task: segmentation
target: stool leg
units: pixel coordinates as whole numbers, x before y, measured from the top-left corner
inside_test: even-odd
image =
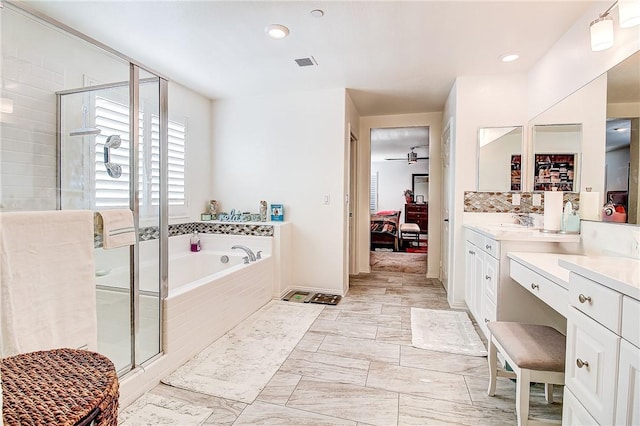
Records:
[[[517,373],[516,388],[516,410],[518,426],[525,426],[528,424],[529,406],[530,382],[530,370],[524,369],[518,369],[521,370]]]
[[[553,388],[554,390],[553,384],[545,383],[545,398],[548,403],[553,403]]]
[[[488,343],[489,341],[488,354],[489,378],[489,386],[487,392],[490,397],[495,395],[496,382],[497,374],[497,349],[492,339],[491,335],[489,335]]]

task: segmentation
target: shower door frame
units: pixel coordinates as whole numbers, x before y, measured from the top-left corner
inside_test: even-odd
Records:
[[[131,365],[129,369],[120,371],[122,377],[129,375],[156,360],[164,354],[163,322],[164,314],[163,301],[168,293],[168,114],[168,80],[155,72],[129,61],[129,81],[95,85],[56,92],[57,123],[56,127],[57,161],[56,179],[57,183],[56,207],[59,211],[62,207],[62,123],[61,119],[63,96],[81,93],[86,93],[129,85],[129,100],[130,116],[129,120],[130,148],[129,165],[130,169],[129,192],[129,207],[133,214],[136,233],[139,229],[139,145],[140,141],[139,126],[139,87],[146,82],[158,82],[159,111],[159,147],[160,155],[159,216],[158,220],[159,232],[159,306],[158,329],[159,353],[140,363],[136,363],[136,355],[140,353],[140,282],[139,241],[130,247],[130,324],[131,351],[130,358]],[[157,77],[139,79],[140,69]],[[91,40],[74,32],[74,34],[91,43]],[[124,59],[129,59],[121,55],[117,55]]]

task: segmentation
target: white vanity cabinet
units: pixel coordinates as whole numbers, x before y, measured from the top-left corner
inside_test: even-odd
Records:
[[[565,403],[563,409],[563,424],[584,424],[584,412],[587,412],[596,425],[640,425],[640,356],[638,327],[640,323],[640,301],[604,284],[585,277],[575,272],[570,273],[569,288],[569,309],[567,319],[567,348],[565,378]]]
[[[488,335],[487,323],[496,320],[526,322],[549,325],[563,331],[567,325],[564,317],[537,298],[530,296],[526,290],[512,279],[509,272],[509,260],[506,252],[515,251],[544,252],[564,252],[577,249],[579,237],[575,236],[547,235],[531,230],[524,233],[518,233],[511,230],[504,232],[491,232],[479,226],[468,225],[465,232],[465,302],[484,335]]]

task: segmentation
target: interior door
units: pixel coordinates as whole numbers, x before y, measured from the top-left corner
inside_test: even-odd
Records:
[[[442,151],[443,171],[443,184],[442,217],[443,219],[441,227],[441,252],[442,258],[440,272],[440,278],[443,284],[444,289],[449,293],[449,289],[448,276],[449,278],[450,240],[451,236],[450,230],[452,225],[450,215],[452,203],[452,170],[450,166],[452,157],[451,130],[452,122],[450,119],[445,128],[443,134],[443,147]]]

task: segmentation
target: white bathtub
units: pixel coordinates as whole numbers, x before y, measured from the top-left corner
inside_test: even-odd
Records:
[[[187,251],[189,236],[170,237],[169,291],[164,303],[163,329],[164,333],[164,349],[166,354],[183,362],[200,351],[271,300],[273,292],[275,271],[271,251],[271,238],[206,234],[201,236],[203,251],[196,253]],[[263,258],[245,265],[242,258],[247,255],[241,250],[231,250],[232,246],[237,244],[247,246],[255,252],[261,249]],[[220,261],[222,256],[230,257],[226,265]]]

